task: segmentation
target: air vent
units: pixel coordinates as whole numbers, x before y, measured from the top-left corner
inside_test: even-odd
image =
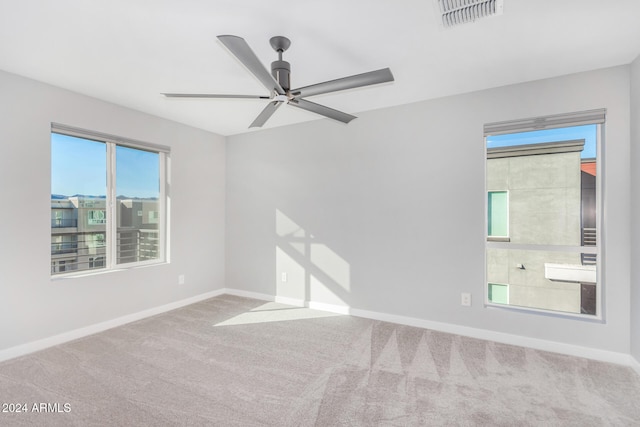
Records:
[[[436,0],[441,16],[441,23],[444,28],[448,28],[462,24],[470,23],[482,18],[493,16],[502,15],[503,11],[503,0]]]

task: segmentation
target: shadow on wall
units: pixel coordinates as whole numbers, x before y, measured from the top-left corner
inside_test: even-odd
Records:
[[[351,283],[350,264],[341,257],[308,230],[306,230],[277,208],[275,214],[276,246],[275,250],[276,266],[276,297],[289,299],[299,304],[309,301],[341,306],[348,306]]]

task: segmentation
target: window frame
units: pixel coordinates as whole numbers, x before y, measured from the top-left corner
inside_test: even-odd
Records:
[[[106,149],[106,197],[104,241],[105,250],[103,267],[66,271],[62,273],[51,273],[51,280],[63,278],[97,274],[159,264],[169,263],[169,179],[170,147],[73,127],[57,123],[51,123],[50,135],[57,134],[105,143]],[[121,263],[117,262],[118,241],[117,218],[118,207],[116,189],[116,150],[118,146],[150,152],[158,154],[159,182],[158,211],[158,257],[154,259],[133,262]]]
[[[599,109],[580,112],[485,124],[483,141],[484,180],[485,197],[484,206],[484,228],[485,240],[483,298],[485,308],[497,309],[558,317],[600,322],[605,323],[605,306],[603,302],[606,285],[604,281],[604,226],[603,222],[604,214],[604,199],[603,190],[605,186],[605,177],[603,172],[605,168],[605,125],[606,109]],[[508,134],[547,129],[558,129],[582,125],[596,125],[596,242],[596,246],[573,246],[522,244],[514,244],[507,240],[495,239],[488,235],[488,195],[489,191],[487,187],[487,137],[493,135]],[[542,251],[552,251],[587,254],[595,254],[597,258],[596,269],[596,314],[586,314],[560,311],[548,309],[496,303],[489,300],[489,284],[494,282],[489,282],[487,260],[488,249],[516,249]]]

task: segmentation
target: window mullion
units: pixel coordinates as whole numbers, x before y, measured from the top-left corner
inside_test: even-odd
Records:
[[[168,232],[167,228],[168,205],[167,207],[168,199],[167,178],[168,172],[167,157],[165,153],[161,152],[159,154],[159,176],[160,180],[159,184],[160,188],[159,211],[160,220],[158,233],[159,247],[159,258],[168,261],[167,251],[168,245]]]
[[[117,262],[117,226],[116,207],[117,207],[115,178],[116,174],[116,144],[107,141],[107,197],[106,204],[107,214],[106,229],[107,239],[106,250],[107,264],[108,268],[113,268]]]

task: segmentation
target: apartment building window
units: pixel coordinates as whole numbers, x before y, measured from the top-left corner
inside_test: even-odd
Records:
[[[508,285],[502,284],[488,283],[488,297],[489,301],[494,303],[501,304],[509,304],[509,292]]]
[[[167,198],[166,186],[167,176],[166,167],[169,151],[166,147],[52,123],[51,143],[51,275],[79,273],[91,270],[105,270],[164,262],[166,258]],[[142,211],[150,214],[141,215]]]
[[[602,284],[600,267],[601,169],[602,136],[606,110],[592,110],[582,112],[489,124],[485,125],[487,203],[485,213],[487,223],[485,301],[487,305],[516,307],[536,311],[554,311],[574,316],[601,317]]]
[[[104,259],[103,255],[98,257],[90,257],[89,260],[89,267],[92,268],[97,268],[104,267]]]
[[[508,239],[508,225],[509,221],[508,214],[508,191],[489,191],[488,194],[488,237],[491,239]]]

